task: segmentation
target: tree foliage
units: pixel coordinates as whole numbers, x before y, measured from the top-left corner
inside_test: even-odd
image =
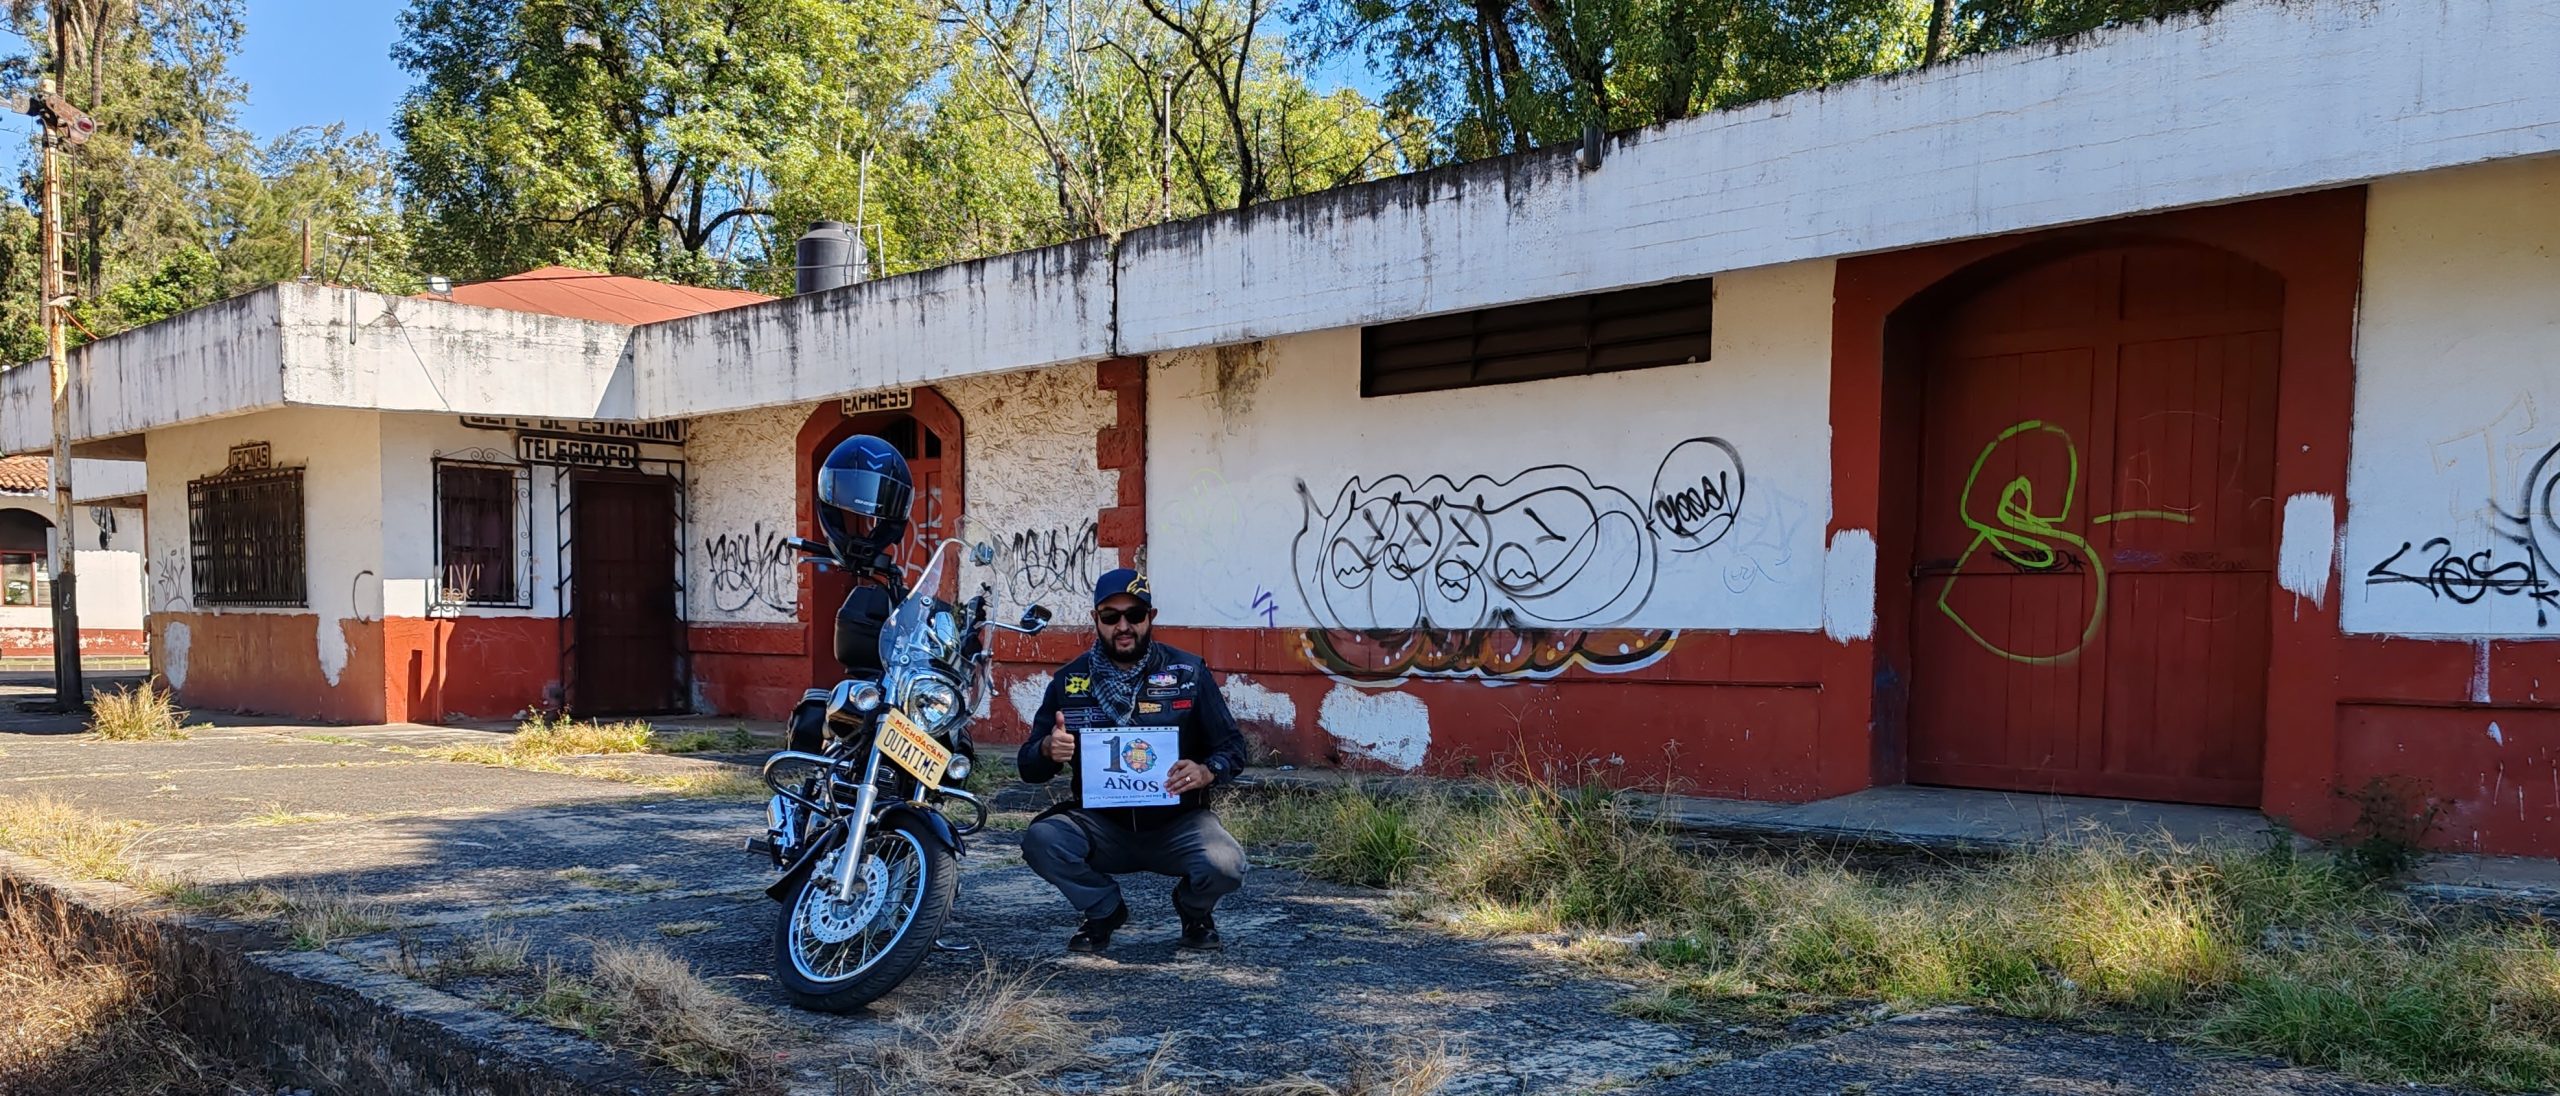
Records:
[[[61,0],[60,21],[45,3],[13,0],[6,14],[27,49],[0,59],[0,80],[24,89],[49,75],[100,127],[87,143],[61,157],[65,259],[78,323],[74,341],[158,319],[263,283],[298,275],[305,222],[349,279],[398,287],[402,241],[387,186],[390,158],[377,140],[336,127],[296,131],[261,145],[238,125],[236,112],[247,91],[227,68],[241,41],[243,13],[239,0]],[[21,362],[43,353],[37,301],[42,255],[36,213],[40,186],[32,141],[20,166],[19,198],[0,213],[0,359]]]
[[[1328,49],[1357,51],[1390,81],[1386,100],[1430,117],[1444,153],[1464,160],[1572,140],[1589,124],[1613,130],[1657,124],[1712,110],[1945,58],[2213,6],[2220,0],[1306,0],[1302,15]]]

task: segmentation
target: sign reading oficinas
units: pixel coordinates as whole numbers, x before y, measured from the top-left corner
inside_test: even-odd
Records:
[[[629,471],[639,469],[641,457],[638,445],[630,441],[559,437],[535,434],[520,434],[517,439],[518,458],[527,463]]]
[[[842,415],[851,416],[868,413],[911,409],[913,405],[913,390],[900,388],[876,391],[845,397],[842,402]]]
[[[637,442],[682,446],[685,441],[685,423],[681,420],[654,422],[634,422],[522,418],[466,415],[460,418],[464,426],[481,429],[510,430],[533,434],[610,438]]]
[[[230,447],[226,472],[237,473],[264,471],[273,468],[272,443],[260,441]]]

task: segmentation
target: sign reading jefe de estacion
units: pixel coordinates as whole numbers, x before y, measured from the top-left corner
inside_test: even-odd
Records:
[[[462,425],[474,428],[584,437],[598,437],[653,444],[682,445],[685,441],[685,423],[680,420],[656,422],[636,422],[472,416],[461,416]]]
[[[543,435],[526,434],[517,436],[518,458],[527,463],[618,470],[637,470],[642,460],[638,446],[629,441],[555,437]]]

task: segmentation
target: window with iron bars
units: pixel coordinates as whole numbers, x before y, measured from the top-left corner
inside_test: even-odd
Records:
[[[438,461],[435,466],[440,576],[439,602],[446,604],[517,606],[523,605],[518,575],[518,520],[522,470],[514,466]]]
[[[189,482],[189,521],[194,602],[201,604],[242,606],[299,607],[307,606],[305,516],[302,468],[292,468],[209,476]]]
[[[1596,374],[1708,361],[1711,353],[1713,279],[1697,280],[1529,303],[1371,326],[1363,328],[1361,393],[1365,398]]]

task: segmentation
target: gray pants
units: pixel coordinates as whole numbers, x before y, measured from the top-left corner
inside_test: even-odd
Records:
[[[1220,898],[1240,888],[1246,868],[1244,851],[1209,809],[1201,809],[1151,830],[1136,832],[1072,809],[1040,820],[1025,832],[1022,842],[1024,860],[1038,875],[1053,885],[1087,918],[1107,917],[1122,904],[1120,886],[1112,876],[1141,871],[1178,878],[1173,901],[1186,913],[1207,914]]]

